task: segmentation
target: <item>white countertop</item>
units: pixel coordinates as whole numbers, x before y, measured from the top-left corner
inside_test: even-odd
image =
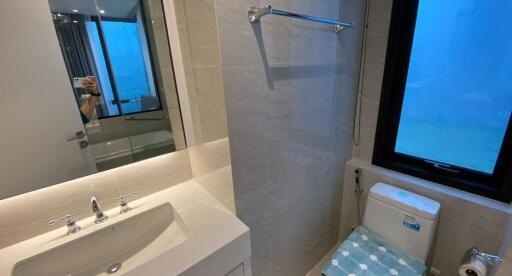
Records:
[[[183,183],[134,201],[129,204],[134,209],[128,213],[129,215],[141,213],[156,206],[169,202],[180,217],[186,229],[186,240],[170,248],[163,245],[157,247],[158,254],[153,258],[133,267],[125,267],[113,275],[201,275],[203,271],[208,271],[207,275],[225,275],[230,269],[250,258],[250,245],[249,228],[197,183],[193,179]],[[11,275],[12,270],[16,263],[45,251],[62,245],[91,233],[107,227],[126,218],[125,214],[119,215],[119,207],[105,212],[111,218],[103,224],[94,224],[92,217],[77,222],[83,229],[74,235],[66,235],[66,226],[13,245],[0,250],[0,275]]]

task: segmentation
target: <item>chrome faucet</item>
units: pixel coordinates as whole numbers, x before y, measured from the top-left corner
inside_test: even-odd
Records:
[[[133,193],[126,194],[119,197],[120,203],[120,213],[122,214],[130,211],[132,208],[128,206],[128,203],[127,198],[128,198],[137,194],[135,192],[131,192]]]
[[[66,221],[66,224],[68,228],[67,233],[69,235],[79,232],[81,229],[81,227],[80,226],[76,224],[75,220],[73,218],[73,214],[69,214],[57,219],[49,221],[49,225],[53,225],[61,221]]]
[[[91,199],[92,210],[96,217],[95,222],[97,224],[101,223],[108,219],[108,216],[104,214],[103,209],[102,209],[100,204],[96,198],[96,197],[93,196]]]

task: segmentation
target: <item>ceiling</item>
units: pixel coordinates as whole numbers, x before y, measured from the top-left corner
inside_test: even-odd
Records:
[[[48,0],[50,6],[50,10],[54,13],[60,13],[93,15],[120,18],[130,18],[134,16],[134,11],[139,2],[138,0],[68,0]]]

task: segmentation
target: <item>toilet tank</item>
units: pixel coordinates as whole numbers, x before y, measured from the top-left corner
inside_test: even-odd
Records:
[[[410,254],[415,256],[424,261],[428,258],[429,253],[435,234],[440,208],[440,203],[431,199],[425,197],[397,187],[382,183],[377,183],[371,189],[367,201],[363,224],[372,232]]]

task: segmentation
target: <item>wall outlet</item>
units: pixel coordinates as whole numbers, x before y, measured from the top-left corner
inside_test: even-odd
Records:
[[[428,276],[440,276],[441,274],[441,272],[437,269],[433,267],[431,267],[428,274],[430,275]]]

